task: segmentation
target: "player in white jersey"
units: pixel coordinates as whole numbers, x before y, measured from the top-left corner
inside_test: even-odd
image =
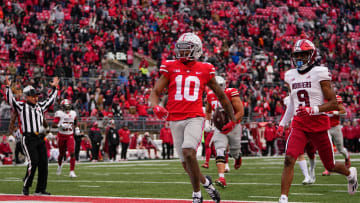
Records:
[[[328,117],[325,112],[336,110],[338,105],[334,91],[331,86],[331,75],[326,67],[315,65],[316,49],[313,43],[309,40],[301,39],[296,42],[292,54],[292,60],[297,69],[291,69],[285,73],[285,83],[289,86],[290,96],[290,104],[288,107],[283,119],[288,122],[293,117],[291,132],[287,141],[286,149],[286,153],[283,172],[281,182],[281,196],[279,200],[280,203],[288,202],[288,195],[293,177],[294,165],[298,156],[304,152],[305,145],[310,140],[318,151],[320,159],[327,170],[339,173],[346,176],[348,180],[348,190],[349,194],[354,194],[357,190],[357,169],[353,167],[347,169],[343,163],[335,162],[331,139],[329,138],[327,130],[330,129],[330,122]],[[324,101],[326,98],[327,102]]]
[[[62,161],[67,149],[70,155],[70,170],[69,177],[73,178],[77,177],[74,171],[75,167],[75,147],[74,134],[74,130],[77,124],[77,115],[75,111],[71,110],[72,106],[69,100],[65,99],[61,103],[61,110],[55,111],[54,125],[56,125],[58,129],[58,133],[57,135],[59,150],[58,164],[58,168],[56,174],[59,175],[61,174],[62,165]]]
[[[340,124],[340,116],[344,116],[347,114],[345,108],[342,103],[343,103],[341,96],[337,95],[336,95],[338,103],[338,110],[329,112],[327,112],[328,117],[329,115],[331,128],[329,131],[330,136],[331,135],[332,140],[334,143],[338,151],[339,152],[344,156],[345,160],[345,164],[348,169],[351,165],[349,153],[348,152],[344,146],[343,141],[343,136]],[[330,172],[329,171],[325,169],[325,171],[321,174],[324,176],[329,176]]]

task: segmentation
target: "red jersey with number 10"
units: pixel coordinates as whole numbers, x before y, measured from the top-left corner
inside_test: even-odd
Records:
[[[182,120],[189,118],[198,117],[204,117],[202,96],[206,85],[209,81],[209,80],[215,76],[215,71],[214,66],[208,63],[198,62],[194,61],[187,64],[186,65],[177,60],[169,60],[160,65],[160,73],[164,75],[169,81],[168,88],[168,100],[166,108],[170,112],[167,120],[171,121]]]

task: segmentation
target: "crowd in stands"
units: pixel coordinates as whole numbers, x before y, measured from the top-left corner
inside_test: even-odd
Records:
[[[53,76],[62,76],[61,97],[71,100],[81,116],[88,117],[99,117],[106,116],[118,119],[142,120],[155,119],[150,110],[147,101],[152,86],[159,75],[157,70],[150,72],[145,69],[148,65],[145,59],[138,67],[133,67],[133,56],[135,52],[156,60],[159,66],[165,59],[174,59],[174,45],[180,33],[193,31],[203,40],[203,56],[201,60],[214,64],[218,74],[226,78],[230,87],[238,88],[245,107],[245,116],[257,121],[278,120],[284,109],[282,99],[288,94],[283,82],[285,71],[292,67],[290,59],[291,48],[297,39],[306,38],[312,40],[318,49],[317,61],[329,67],[337,94],[342,95],[347,112],[347,119],[351,120],[360,116],[360,4],[354,0],[334,1],[302,0],[298,1],[286,0],[267,1],[255,0],[212,1],[208,0],[191,1],[187,0],[109,0],[105,1],[81,0],[60,1],[40,0],[25,0],[15,1],[5,0],[0,2],[0,57],[2,74],[13,75],[14,87],[20,95],[22,87],[27,84],[31,84],[46,94],[47,79]],[[123,52],[128,56],[125,63],[137,71],[127,73],[104,69],[101,62],[108,52]]]

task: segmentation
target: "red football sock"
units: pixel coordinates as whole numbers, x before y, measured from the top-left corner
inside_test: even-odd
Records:
[[[72,157],[70,160],[70,171],[73,171],[75,167],[75,160],[76,162],[75,157]]]
[[[211,153],[212,151],[210,147],[206,148],[205,154],[206,162],[206,163],[210,163],[209,162],[211,156]]]
[[[59,154],[58,159],[58,165],[61,166],[62,164],[62,159],[63,161],[64,154]]]

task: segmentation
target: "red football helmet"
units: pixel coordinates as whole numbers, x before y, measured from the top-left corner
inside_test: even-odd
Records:
[[[316,48],[314,44],[310,41],[306,39],[300,39],[295,43],[291,56],[292,61],[298,71],[303,71],[306,69],[315,62],[316,52]]]
[[[66,99],[62,100],[60,104],[62,109],[62,110],[66,111],[70,111],[72,107],[70,100]]]

